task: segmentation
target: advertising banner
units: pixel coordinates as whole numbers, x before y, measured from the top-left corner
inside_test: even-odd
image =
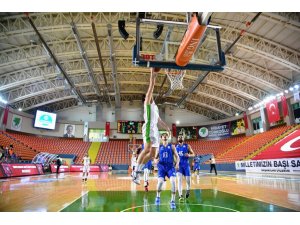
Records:
[[[284,158],[286,159],[281,159],[261,160],[237,161],[235,163],[236,170],[245,170],[246,172],[253,173],[266,173],[287,174],[300,174],[300,158]]]
[[[196,126],[191,126],[189,127],[176,127],[176,131],[177,135],[176,135],[178,138],[178,135],[182,135],[185,139],[186,140],[196,139],[195,140],[198,138],[197,132],[198,130]]]
[[[218,124],[199,127],[199,138],[202,139],[206,138],[209,139],[220,139],[230,137],[230,123],[228,122],[226,123]]]
[[[6,176],[3,174],[1,164],[0,165],[0,178],[2,178]]]
[[[6,177],[25,176],[32,175],[36,175],[43,174],[43,173],[42,169],[41,171],[38,170],[37,165],[33,164],[13,164],[1,163],[2,168],[6,176]]]
[[[109,172],[109,168],[108,165],[100,165],[100,172]]]
[[[231,121],[230,130],[231,128],[231,135],[233,135],[244,134],[246,131],[244,119],[239,119],[241,120]]]
[[[22,117],[18,115],[14,114],[13,115],[11,123],[11,129],[13,130],[20,131],[22,126]]]
[[[70,172],[82,172],[83,168],[83,165],[71,165],[70,168]],[[90,165],[90,172],[100,172],[100,167],[97,165]]]
[[[70,172],[70,168],[69,167],[65,165],[61,165],[59,169],[60,174],[62,172]],[[57,165],[51,164],[51,171],[52,173],[56,173],[56,171]]]

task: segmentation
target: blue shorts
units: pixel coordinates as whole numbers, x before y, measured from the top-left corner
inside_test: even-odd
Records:
[[[193,170],[195,171],[196,170],[200,170],[200,164],[194,164]]]
[[[181,173],[183,176],[190,176],[190,166],[187,164],[183,164],[185,165],[179,165],[179,170],[177,172]]]
[[[166,164],[162,164],[158,163],[157,165],[158,171],[158,177],[165,178],[166,175],[169,178],[173,176],[174,177],[176,177],[176,173],[175,168],[173,165]]]
[[[150,160],[145,164],[143,169],[146,169],[151,170],[152,168],[152,160]]]

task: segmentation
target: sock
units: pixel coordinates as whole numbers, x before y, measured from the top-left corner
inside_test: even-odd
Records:
[[[176,193],[171,193],[171,201],[174,201],[175,202]]]
[[[190,176],[187,176],[186,179],[186,190],[190,190],[191,183]]]
[[[148,169],[144,169],[144,186],[146,186],[148,181],[148,177],[149,171]]]
[[[171,190],[171,194],[172,192],[171,197],[171,201],[175,201],[176,191],[176,178],[172,176],[171,178],[170,176]]]
[[[157,197],[160,197],[160,194],[162,187],[164,181],[163,178],[159,177],[158,179],[157,188]]]
[[[177,173],[178,188],[178,192],[179,196],[182,196],[182,174],[181,173]]]

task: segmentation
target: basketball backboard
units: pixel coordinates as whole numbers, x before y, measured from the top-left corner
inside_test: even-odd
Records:
[[[185,66],[178,66],[175,61],[176,54],[184,36],[189,23],[181,22],[167,21],[147,19],[137,18],[136,21],[136,44],[133,49],[133,64],[137,66],[148,67],[168,68],[172,69],[185,70],[217,71],[224,71],[225,61],[225,55],[221,48],[220,33],[220,27],[212,26],[208,25],[205,33],[197,46],[196,50],[188,64]]]

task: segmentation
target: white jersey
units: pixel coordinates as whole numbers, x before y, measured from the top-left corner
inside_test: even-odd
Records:
[[[85,166],[89,166],[90,164],[90,157],[86,157],[86,155],[83,159],[83,165]]]
[[[144,105],[144,115],[145,125],[148,122],[150,122],[150,126],[153,127],[153,126],[157,126],[159,115],[159,111],[157,106],[154,101],[150,104],[150,108],[149,107],[148,109],[148,105]],[[148,112],[150,116],[150,118],[148,118]],[[150,109],[150,112],[148,110]]]
[[[144,104],[144,118],[145,122],[143,125],[142,129],[143,135],[143,139],[144,143],[149,143],[150,140],[152,143],[152,147],[159,147],[159,141],[160,143],[159,136],[159,132],[157,124],[158,124],[159,115],[159,111],[157,106],[154,101],[149,105]]]

